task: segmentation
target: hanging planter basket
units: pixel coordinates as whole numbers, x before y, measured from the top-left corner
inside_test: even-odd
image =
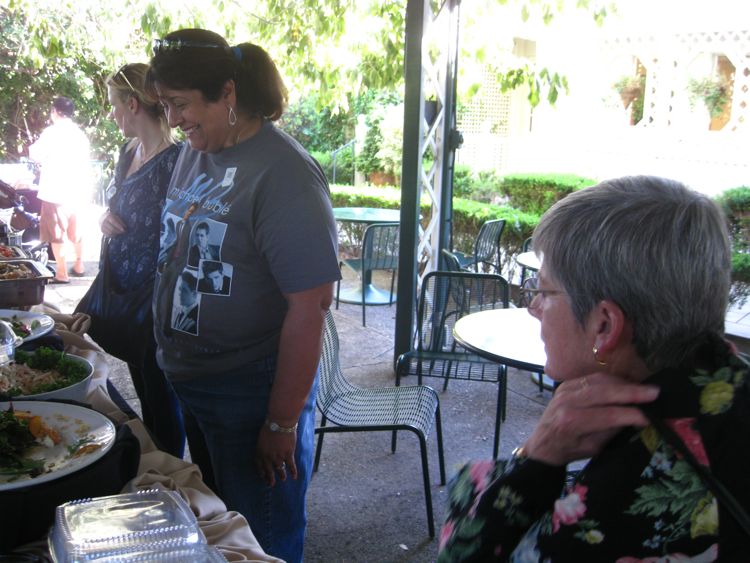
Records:
[[[638,98],[641,93],[640,87],[636,86],[631,86],[620,90],[620,95],[623,105],[624,109],[628,109],[634,100]]]

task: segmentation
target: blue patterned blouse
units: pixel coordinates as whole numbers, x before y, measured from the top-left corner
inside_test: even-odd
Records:
[[[126,232],[111,239],[108,249],[110,273],[110,281],[114,288],[122,290],[132,290],[154,279],[160,240],[160,218],[169,182],[182,145],[171,146],[155,156],[136,172],[125,179],[125,175],[134,157],[133,151],[126,151],[127,144],[122,147],[114,178],[115,194],[110,196],[109,210],[120,217],[126,225]]]

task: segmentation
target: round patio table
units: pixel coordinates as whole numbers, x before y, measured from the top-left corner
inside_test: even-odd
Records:
[[[529,270],[535,271],[539,270],[541,266],[541,262],[537,256],[533,251],[517,254],[516,260],[517,264]]]
[[[370,224],[381,223],[400,222],[400,210],[396,209],[368,208],[366,207],[339,207],[333,209],[334,218],[338,221],[356,223],[361,223]]]
[[[400,223],[400,209],[390,209],[359,207],[338,207],[333,209],[334,218],[338,221],[342,222],[371,224],[386,223]],[[396,301],[396,293],[391,301],[390,291],[382,290],[373,284],[371,272],[367,271],[365,275],[365,305],[386,305]],[[359,283],[356,287],[346,288],[341,290],[339,301],[352,304],[362,304],[362,290]]]
[[[546,361],[546,355],[540,335],[540,325],[539,320],[531,316],[526,308],[508,308],[487,310],[469,314],[457,320],[453,330],[455,340],[469,350],[482,357],[516,368],[533,372],[537,376],[534,381],[538,381],[538,373],[543,374]],[[552,389],[554,382],[548,376],[542,375],[544,388]]]

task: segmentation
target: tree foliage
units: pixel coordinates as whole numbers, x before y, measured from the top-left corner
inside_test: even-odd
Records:
[[[267,49],[278,65],[295,101],[314,91],[317,110],[325,108],[332,116],[340,112],[361,113],[357,107],[370,91],[400,91],[403,87],[406,0],[217,0],[130,0],[126,3],[97,0],[0,0],[0,117],[0,159],[17,159],[45,125],[50,99],[56,95],[66,95],[77,101],[78,119],[85,128],[101,158],[113,154],[121,139],[115,125],[108,118],[105,78],[124,63],[148,61],[151,40],[181,27],[206,27],[223,35],[232,43],[252,41]],[[545,69],[523,67],[507,69],[504,83],[509,89],[525,84],[531,88],[530,103],[537,104],[547,87],[547,99],[553,103],[560,89],[566,89],[565,78]],[[522,6],[526,18],[540,17],[547,22],[556,16],[565,0],[510,0],[514,7]],[[589,7],[589,0],[568,0],[592,12],[595,17],[603,17],[607,10]],[[464,51],[464,55],[482,59],[483,50]],[[483,0],[493,6],[504,6],[509,0]]]

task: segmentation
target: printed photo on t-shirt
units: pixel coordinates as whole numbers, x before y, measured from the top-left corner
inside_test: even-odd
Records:
[[[201,219],[195,223],[192,229],[190,240],[191,244],[189,251],[187,265],[193,268],[197,268],[201,260],[221,261],[221,246],[226,230],[226,224],[208,219]]]
[[[158,260],[159,264],[163,263],[172,251],[177,239],[177,230],[180,219],[177,215],[170,213],[164,213],[162,217],[160,228],[160,250]]]
[[[172,320],[171,325],[173,329],[195,335],[198,335],[198,327],[200,304],[201,297],[197,290],[197,279],[194,273],[186,269],[180,275],[177,282],[173,301]]]
[[[198,292],[204,294],[227,296],[230,295],[231,290],[232,274],[233,268],[231,264],[210,260],[200,260],[199,267]]]

